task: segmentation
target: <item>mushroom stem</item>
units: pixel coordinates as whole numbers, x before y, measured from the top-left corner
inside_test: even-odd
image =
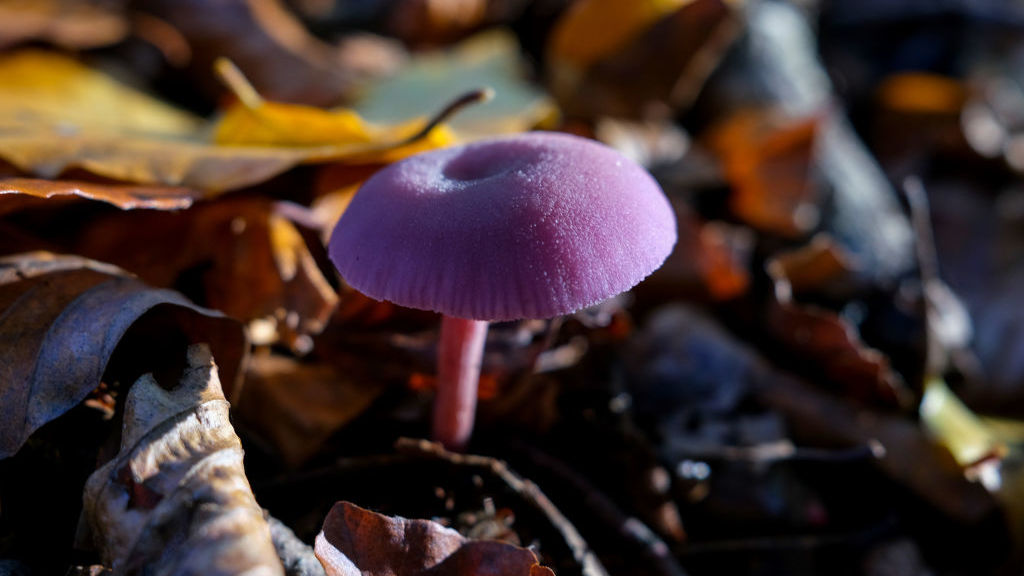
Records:
[[[449,450],[460,451],[465,448],[472,432],[476,409],[479,378],[485,341],[489,323],[485,321],[459,318],[444,315],[442,319],[438,360],[438,383],[433,412],[433,439],[442,443]]]

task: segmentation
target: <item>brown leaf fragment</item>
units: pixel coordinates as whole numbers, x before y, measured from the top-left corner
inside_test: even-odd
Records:
[[[855,260],[846,250],[827,234],[818,234],[806,245],[796,249],[781,252],[774,255],[766,264],[766,268],[775,283],[775,288],[777,293],[781,290],[790,294],[798,294],[810,292],[820,292],[834,287],[841,282],[852,280],[851,276],[856,266]]]
[[[308,336],[322,330],[337,302],[337,297],[315,261],[303,236],[292,222],[283,216],[278,205],[268,199],[252,197],[236,197],[201,203],[188,210],[171,213],[149,211],[119,212],[93,221],[74,245],[80,253],[119,265],[154,285],[165,287],[186,285],[195,290],[188,294],[201,303],[250,324],[250,336],[256,344],[284,343],[301,352],[308,352]],[[144,246],[146,250],[125,250],[124,246]]]
[[[744,110],[733,114],[712,128],[707,137],[708,146],[721,158],[724,173],[733,190],[729,200],[729,206],[736,216],[756,229],[792,238],[802,236],[818,224],[820,218],[816,186],[812,178],[812,162],[816,138],[822,119],[817,116],[798,118],[785,116],[774,110]]]
[[[881,352],[866,345],[861,339],[855,328],[834,312],[818,307],[787,302],[775,302],[769,306],[766,320],[768,331],[777,342],[800,360],[803,366],[847,396],[869,404],[892,408],[909,406],[913,399],[903,380],[893,369],[887,357]]]
[[[135,3],[136,9],[161,19],[177,30],[188,43],[192,56],[187,69],[190,80],[212,100],[223,93],[212,72],[212,64],[217,57],[226,57],[251,73],[253,83],[262,95],[273,100],[324,106],[337,104],[354,86],[356,78],[341,65],[342,61],[332,48],[311,35],[285,6],[277,0],[228,0],[212,2],[207,0],[143,0]]]
[[[140,346],[133,358],[123,358],[122,365],[141,358],[154,358],[153,351],[144,346],[174,346],[204,338],[221,354],[229,380],[233,385],[247,347],[240,326],[218,313],[195,306],[176,291],[153,289],[115,267],[77,257],[36,252],[0,258],[0,343],[0,402],[6,414],[0,421],[0,459],[13,455],[33,432],[79,403],[98,387],[116,350]],[[127,333],[133,336],[122,341]]]
[[[0,180],[0,215],[16,211],[26,204],[33,205],[33,198],[46,200],[70,196],[109,203],[122,209],[149,209],[172,210],[188,208],[201,194],[191,189],[179,187],[111,184],[66,180],[52,180],[25,178],[8,178]]]
[[[278,449],[280,455],[289,466],[298,466],[315,454],[330,435],[366,410],[369,406],[386,388],[383,384],[353,373],[360,371],[358,363],[353,371],[341,371],[329,364],[302,362],[277,354],[253,355],[243,394],[239,400],[237,414],[248,427],[265,438]],[[331,355],[345,355],[345,350],[332,351]]]
[[[167,390],[150,374],[142,376],[130,390],[126,402],[120,454],[89,477],[84,494],[84,516],[105,562],[117,574],[284,574],[272,542],[270,529],[252,493],[243,469],[241,443],[230,424],[228,408],[209,347],[199,344],[188,347],[187,366],[179,381]],[[138,499],[140,493],[148,494],[145,500]]]
[[[551,90],[567,114],[586,118],[604,115],[638,118],[670,116],[672,111],[689,105],[714,67],[740,30],[742,0],[681,0],[665,2],[598,0],[586,0],[573,3],[553,29],[547,54]]]
[[[504,575],[555,576],[550,569],[538,565],[537,557],[530,550],[498,542],[468,540],[456,531],[429,520],[412,520],[381,515],[346,502],[338,502],[325,519],[323,529],[316,539],[315,552],[324,565],[329,576],[437,576]]]
[[[748,266],[753,247],[752,233],[746,227],[730,226],[721,222],[704,222],[679,199],[673,201],[679,232],[679,240],[663,266],[634,290],[642,297],[647,294],[670,298],[681,295],[714,301],[723,301],[740,296],[748,290],[750,279]]]

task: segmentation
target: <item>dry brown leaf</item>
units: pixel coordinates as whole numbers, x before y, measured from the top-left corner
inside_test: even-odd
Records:
[[[129,391],[125,407],[123,435],[120,454],[95,472],[87,482],[83,498],[85,518],[105,562],[118,574],[236,574],[283,575],[283,568],[272,544],[270,530],[248,484],[242,462],[244,450],[229,421],[229,413],[209,347],[199,344],[188,348],[187,366],[179,381],[162,386],[150,373],[140,378]]]
[[[151,209],[172,210],[188,208],[200,194],[194,190],[178,187],[128,185],[66,180],[51,180],[24,178],[0,178],[0,215],[16,211],[23,207],[43,204],[38,200],[46,200],[63,197],[75,197],[108,203],[123,209]]]
[[[550,85],[554,96],[569,115],[589,118],[604,115],[635,117],[671,116],[671,111],[690,104],[706,78],[739,31],[739,6],[744,2],[731,0],[647,0],[628,2],[612,0],[583,0],[573,4],[560,19],[552,32],[547,53]]]
[[[889,408],[908,407],[912,400],[903,379],[895,372],[886,356],[863,342],[854,327],[835,313],[822,308],[788,302],[775,302],[768,310],[766,321],[767,330],[777,342],[799,360],[803,368],[818,374],[825,383],[836,387],[844,395],[865,403]]]
[[[828,234],[818,234],[808,244],[799,248],[778,253],[768,260],[765,267],[775,283],[775,289],[777,293],[781,290],[789,295],[811,292],[822,292],[844,281],[849,282],[855,271],[855,259]]]
[[[255,355],[250,364],[245,388],[237,406],[237,414],[248,427],[273,445],[287,465],[294,467],[299,466],[320,450],[324,441],[345,424],[362,413],[386,389],[382,383],[338,370],[333,365],[304,363],[279,355]],[[331,351],[336,355],[345,351]]]
[[[491,574],[533,576],[555,576],[550,569],[540,566],[534,552],[501,542],[468,540],[457,532],[430,520],[410,520],[378,514],[346,502],[338,502],[325,519],[323,529],[316,538],[315,551],[330,576],[467,576]]]
[[[387,26],[392,34],[414,45],[444,44],[458,39],[482,24],[487,14],[488,0],[397,0],[389,9]]]
[[[811,176],[812,156],[821,118],[814,116],[807,118],[788,118],[770,110],[748,110],[738,112],[711,128],[707,138],[708,144],[721,159],[723,170],[732,188],[729,205],[736,216],[756,229],[792,238],[803,236],[819,223],[819,211],[816,187]]]
[[[201,127],[201,119],[140,92],[63,54],[35,49],[26,49],[0,56],[0,78],[5,88],[0,94],[0,108],[4,132],[20,127],[45,132],[53,129],[55,138],[86,132],[128,135],[154,134],[169,138],[189,137]]]
[[[136,274],[153,285],[165,287],[182,286],[199,302],[250,324],[250,336],[255,344],[268,344],[280,341],[306,353],[310,344],[308,336],[322,330],[337,302],[337,296],[315,261],[304,238],[292,222],[282,216],[275,201],[257,197],[230,197],[197,204],[188,210],[170,213],[149,211],[117,212],[91,222],[74,244],[79,253],[114,263]],[[138,250],[126,250],[125,246],[144,247]]]
[[[234,385],[247,346],[239,325],[215,312],[197,307],[175,291],[153,289],[112,266],[73,256],[59,256],[48,253],[31,253],[0,258],[0,341],[5,343],[0,349],[0,405],[4,406],[5,416],[0,423],[0,459],[14,454],[33,431],[75,406],[100,384],[112,356],[119,347],[184,344],[202,339],[211,342],[223,360],[227,383]],[[159,333],[144,336],[146,327]],[[147,349],[138,356],[153,355]]]

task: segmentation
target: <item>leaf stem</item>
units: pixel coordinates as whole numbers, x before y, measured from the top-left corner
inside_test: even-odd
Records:
[[[264,104],[264,100],[238,67],[230,60],[224,57],[219,57],[214,63],[214,70],[220,80],[238,99],[243,105],[250,109],[256,109]]]

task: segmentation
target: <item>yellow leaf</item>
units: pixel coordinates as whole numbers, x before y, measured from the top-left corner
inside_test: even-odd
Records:
[[[62,54],[37,50],[24,50],[0,58],[0,116],[2,125],[45,127],[56,128],[65,133],[75,133],[86,130],[96,131],[157,134],[180,137],[194,134],[201,125],[201,119],[133,89]]]
[[[52,179],[69,170],[78,169],[118,181],[140,184],[186,186],[209,194],[256,184],[303,163],[386,163],[417,152],[452,144],[455,134],[439,123],[465,105],[482,99],[483,92],[463,96],[429,120],[421,116],[431,108],[420,107],[418,112],[390,125],[377,126],[363,121],[354,111],[335,111],[265,102],[255,94],[256,106],[235,106],[215,127],[64,56],[38,51],[28,51],[0,57],[0,158],[26,173]]]
[[[932,435],[947,447],[960,465],[966,467],[976,464],[986,458],[1006,454],[1006,445],[983,420],[967,408],[942,380],[934,378],[925,383],[925,391],[919,409],[922,422]]]

